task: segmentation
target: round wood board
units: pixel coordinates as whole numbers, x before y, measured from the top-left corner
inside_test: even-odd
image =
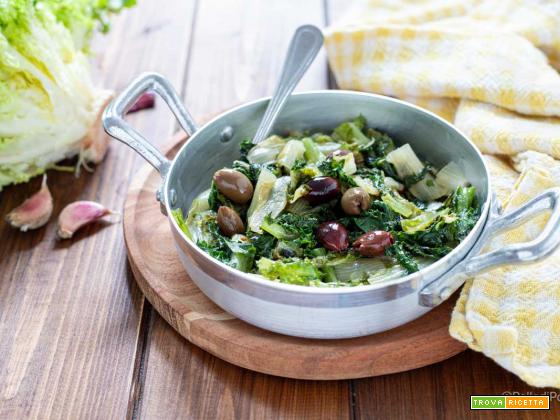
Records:
[[[448,332],[451,312],[455,299],[451,299],[420,318],[396,329],[373,335],[354,339],[332,340],[305,339],[287,336],[260,329],[235,318],[210,301],[194,284],[184,270],[178,257],[166,217],[162,215],[155,194],[160,184],[160,176],[147,164],[136,175],[126,199],[124,215],[124,232],[130,264],[138,284],[149,301],[166,321],[185,338],[197,346],[226,361],[251,370],[279,376],[301,379],[317,379],[324,380],[357,378],[381,375],[410,370],[442,361],[464,350],[466,345],[451,338]],[[184,134],[177,134],[166,155],[172,157],[186,138]]]

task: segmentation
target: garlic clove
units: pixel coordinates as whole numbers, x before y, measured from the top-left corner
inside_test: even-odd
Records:
[[[128,114],[134,113],[142,110],[147,109],[154,108],[155,104],[155,92],[148,91],[141,95],[137,100],[130,108],[127,113]]]
[[[57,233],[58,237],[62,239],[71,238],[75,232],[84,226],[108,215],[117,214],[97,202],[89,201],[77,201],[67,205],[60,214],[58,220],[58,229]]]
[[[47,176],[44,174],[40,190],[26,200],[20,205],[12,210],[6,217],[6,221],[13,227],[18,228],[22,231],[25,231],[39,228],[43,226],[48,222],[53,210],[53,199],[47,185]]]

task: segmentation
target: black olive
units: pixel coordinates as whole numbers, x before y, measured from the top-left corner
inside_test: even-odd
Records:
[[[334,252],[340,252],[346,250],[349,245],[349,241],[347,229],[341,223],[334,221],[329,221],[321,224],[317,229],[316,236],[320,243],[327,249]]]
[[[340,194],[340,185],[337,179],[330,177],[322,177],[324,176],[314,178],[307,183],[309,190],[308,194],[304,197],[313,205],[318,205],[335,199]]]

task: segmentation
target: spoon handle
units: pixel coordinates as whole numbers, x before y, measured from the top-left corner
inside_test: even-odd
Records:
[[[292,92],[311,64],[319,51],[323,43],[323,37],[320,29],[312,25],[303,25],[297,29],[291,41],[281,74],[273,96],[269,103],[263,118],[253,139],[253,144],[257,144],[264,140],[270,132],[275,122],[287,99]]]

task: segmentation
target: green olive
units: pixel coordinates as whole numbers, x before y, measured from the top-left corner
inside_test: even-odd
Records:
[[[236,234],[240,234],[244,232],[245,228],[243,222],[238,213],[234,210],[228,207],[224,206],[219,206],[217,214],[217,222],[221,232],[226,236],[230,237]]]
[[[363,164],[365,159],[363,154],[361,152],[357,151],[355,151],[354,153],[353,151],[354,159],[356,165],[361,165]]]
[[[250,180],[243,173],[230,169],[222,169],[214,173],[213,181],[220,192],[229,199],[235,203],[240,204],[245,204],[253,197],[253,186]]]
[[[369,209],[371,204],[371,200],[369,194],[363,189],[359,187],[355,187],[347,190],[343,195],[341,199],[341,206],[343,210],[346,214],[356,216]]]

